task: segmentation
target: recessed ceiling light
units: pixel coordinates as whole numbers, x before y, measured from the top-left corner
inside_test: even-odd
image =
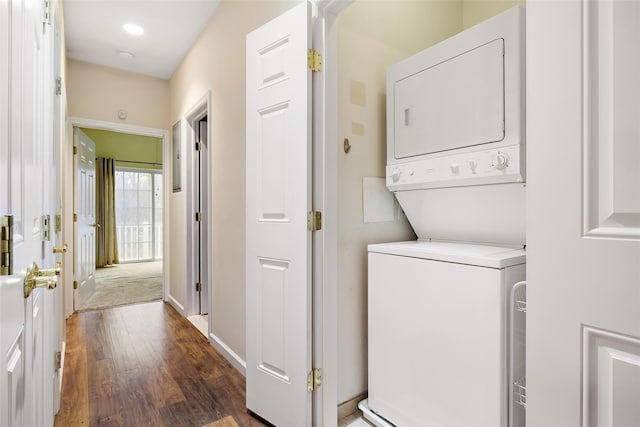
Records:
[[[140,35],[144,34],[144,32],[143,28],[135,24],[123,24],[123,29],[127,32],[133,35]]]
[[[129,59],[133,59],[135,55],[133,53],[126,51],[118,51],[118,54],[123,57]]]

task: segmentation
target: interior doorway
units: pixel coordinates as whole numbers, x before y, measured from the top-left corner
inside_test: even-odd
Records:
[[[83,203],[95,206],[94,230],[95,234],[95,253],[88,262],[95,263],[95,285],[90,295],[76,299],[76,310],[91,310],[158,300],[163,298],[162,279],[162,201],[163,197],[162,168],[162,138],[86,128],[81,128],[82,134],[93,142],[95,153],[95,190],[89,193],[93,200],[87,200]]]
[[[196,212],[196,223],[194,229],[194,273],[196,277],[196,291],[198,295],[198,309],[197,313],[202,316],[208,315],[209,307],[208,299],[209,293],[209,286],[204,286],[203,283],[208,283],[208,275],[206,274],[207,236],[208,221],[203,221],[204,217],[209,218],[205,210],[208,184],[208,169],[204,160],[203,162],[203,154],[208,146],[208,136],[207,132],[208,124],[208,118],[205,116],[196,122],[194,127],[195,137],[194,174],[194,208]]]
[[[72,119],[72,123],[96,141],[96,157],[104,159],[112,166],[106,167],[97,160],[96,167],[103,170],[109,169],[109,178],[111,190],[102,190],[98,184],[94,195],[97,208],[95,231],[100,234],[104,226],[110,225],[112,235],[109,241],[109,256],[96,258],[96,285],[94,293],[83,301],[75,298],[72,302],[74,310],[92,310],[164,299],[165,267],[163,263],[166,228],[164,219],[166,210],[166,177],[163,170],[163,159],[165,155],[166,132],[143,129],[123,129],[109,123],[98,123],[91,121],[87,126],[82,119]],[[107,216],[100,217],[100,205],[112,205],[111,219]],[[100,248],[96,248],[96,254],[100,254]]]
[[[187,162],[188,167],[187,212],[189,216],[187,238],[188,264],[187,290],[191,306],[187,317],[208,339],[211,328],[209,315],[212,282],[211,267],[211,196],[210,192],[211,162],[210,157],[211,151],[209,111],[210,95],[206,94],[185,116],[187,123],[187,140],[189,145]]]

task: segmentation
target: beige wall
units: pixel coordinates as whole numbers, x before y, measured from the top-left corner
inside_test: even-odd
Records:
[[[462,0],[463,6],[463,14],[462,21],[463,29],[466,29],[516,5],[525,6],[525,0],[495,0],[491,1],[483,0]]]
[[[67,77],[67,99],[70,116],[112,122],[162,129],[168,129],[169,95],[169,82],[165,80],[74,60],[68,60],[66,69]],[[117,113],[122,109],[128,113],[126,120],[119,120]]]
[[[210,90],[212,102],[210,120],[213,165],[212,170],[211,194],[213,199],[212,226],[213,241],[211,310],[213,333],[243,359],[245,359],[245,50],[246,34],[293,6],[296,2],[272,1],[222,1],[214,16],[170,80],[170,94],[171,102],[170,115],[166,127],[178,121]],[[172,237],[172,280],[184,280],[186,270],[183,244]],[[186,195],[184,184],[182,193],[173,193],[170,197],[172,220],[176,224],[184,224]]]
[[[413,234],[403,217],[388,223],[364,224],[362,217],[362,177],[383,177],[385,161],[386,67],[512,5],[508,2],[480,2],[468,0],[453,0],[418,2],[376,1],[359,0],[341,14],[339,32],[340,138],[349,137],[353,147],[349,155],[341,154],[339,161],[340,202],[339,329],[339,401],[343,402],[366,391],[366,244],[376,242],[411,239]],[[293,6],[295,2],[279,1],[224,1],[169,82],[170,109],[163,123],[148,126],[170,128],[210,90],[211,94],[212,194],[213,199],[212,226],[213,235],[211,313],[214,334],[241,358],[245,359],[245,44],[247,33]],[[179,304],[185,304],[186,246],[183,227],[172,227],[170,251],[172,294]],[[172,224],[185,224],[186,172],[183,166],[183,191],[170,196]],[[364,88],[365,105],[353,105],[350,92],[352,80]],[[354,122],[363,125],[357,135],[352,132]],[[99,113],[113,116],[119,107]],[[181,158],[186,159],[186,143]]]
[[[367,244],[415,239],[411,226],[401,214],[394,222],[363,223],[363,177],[385,177],[386,153],[386,67],[403,59],[460,31],[462,15],[461,2],[457,0],[445,1],[411,2],[383,1],[373,2],[359,0],[347,8],[338,18],[339,69],[339,141],[349,137],[352,148],[348,155],[341,151],[339,155],[339,326],[339,402],[344,402],[366,391],[367,385]]]

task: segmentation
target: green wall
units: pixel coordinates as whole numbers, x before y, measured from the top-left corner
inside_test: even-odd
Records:
[[[129,134],[110,131],[81,128],[83,132],[95,142],[96,146],[96,157],[115,158],[117,166],[144,169],[162,169],[162,138]],[[125,161],[144,162],[138,163],[121,162]],[[144,164],[146,163],[155,163],[158,165]]]

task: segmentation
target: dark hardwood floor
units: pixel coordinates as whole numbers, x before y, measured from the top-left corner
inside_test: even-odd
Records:
[[[247,414],[245,407],[245,378],[216,352],[196,329],[170,306],[162,301],[73,314],[67,321],[67,343],[61,403],[61,408],[56,418],[55,426],[194,426],[199,427],[231,415],[239,426],[263,426],[261,422]]]

